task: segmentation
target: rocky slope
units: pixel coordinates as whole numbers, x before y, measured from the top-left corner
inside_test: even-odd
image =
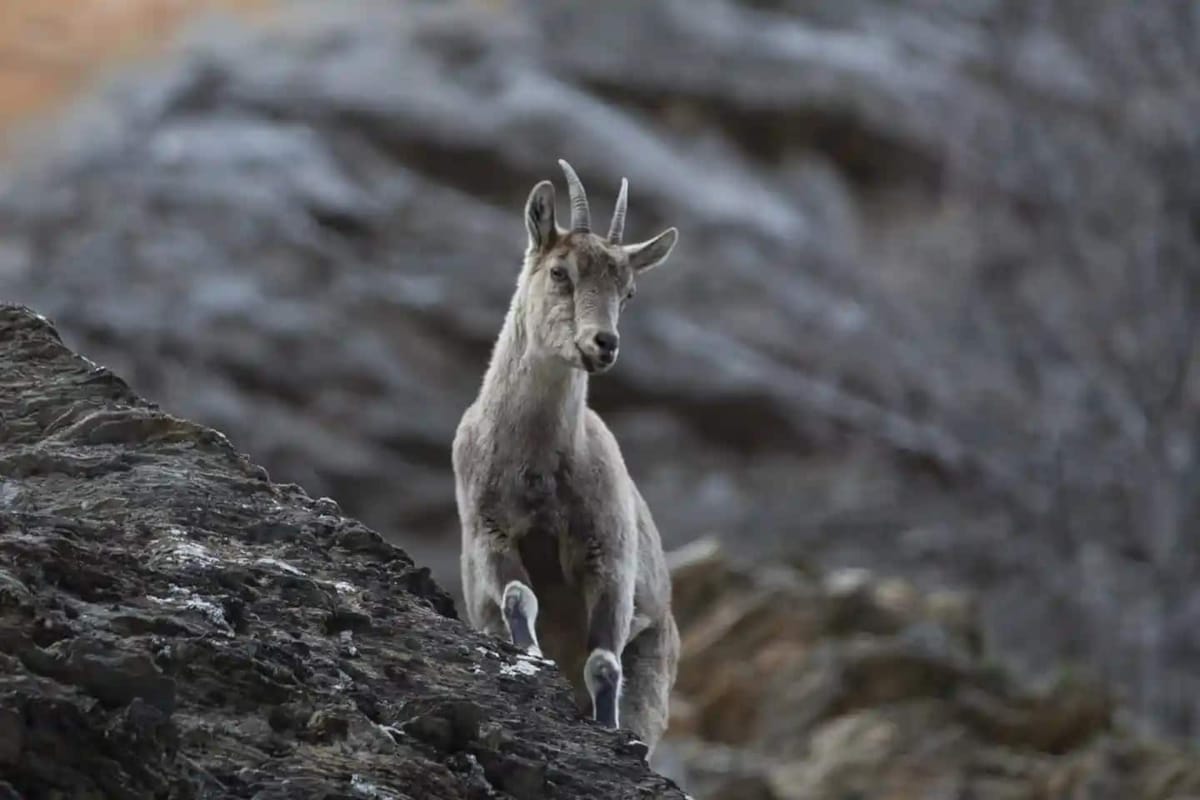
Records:
[[[673,577],[684,646],[670,737],[661,755],[662,764],[703,800],[806,800],[971,798],[975,800],[1180,800],[1200,795],[1200,752],[1132,736],[1107,691],[1084,677],[1064,671],[1040,687],[1013,680],[986,655],[971,598],[955,592],[922,593],[906,581],[851,570],[825,575],[788,565],[752,568],[702,541],[677,554]]]
[[[873,566],[930,585],[979,589],[985,629],[1007,661],[1033,670],[1070,658],[1100,672],[1146,720],[1167,731],[1200,731],[1200,563],[1194,537],[1200,515],[1200,306],[1200,37],[1193,5],[1036,0],[620,0],[582,5],[558,0],[295,3],[271,30],[210,29],[195,36],[164,69],[130,77],[61,129],[62,141],[0,186],[0,291],[52,314],[67,336],[175,413],[218,427],[275,474],[338,502],[417,556],[453,589],[456,540],[448,447],[459,412],[470,401],[507,302],[521,246],[520,202],[561,154],[576,164],[603,214],[622,174],[631,178],[630,237],[678,224],[683,236],[672,266],[646,278],[624,318],[622,363],[593,390],[671,544],[714,532],[750,554],[801,554],[827,565]]]
[[[212,429],[170,415],[136,396],[114,373],[70,352],[47,321],[25,308],[0,308],[0,737],[0,798],[357,798],[431,800],[435,798],[684,798],[670,782],[650,772],[630,736],[576,720],[566,684],[550,664],[518,654],[505,644],[471,632],[455,618],[450,598],[409,557],[326,499],[313,500],[296,486],[277,484]]]

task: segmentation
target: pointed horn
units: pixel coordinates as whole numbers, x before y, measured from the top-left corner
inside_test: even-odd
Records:
[[[569,196],[571,207],[571,231],[586,232],[590,231],[590,212],[588,202],[584,188],[578,176],[570,164],[563,159],[559,159],[559,163],[565,175],[569,190]]]
[[[623,177],[615,206],[608,236],[609,243],[621,245],[623,234],[627,207],[628,181]]]

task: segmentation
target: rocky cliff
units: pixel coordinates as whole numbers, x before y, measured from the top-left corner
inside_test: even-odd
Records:
[[[687,789],[705,800],[845,800],[849,798],[1015,800],[1177,800],[1200,796],[1200,754],[1196,749],[1137,737],[1105,687],[1068,669],[1039,684],[1013,679],[991,656],[983,642],[973,599],[959,592],[921,592],[909,582],[853,569],[826,574],[796,564],[751,567],[711,542],[699,542],[674,555],[675,599],[684,643],[670,735],[661,757],[663,768],[679,776]]]
[[[2,306],[0,320],[0,796],[7,800],[155,798],[355,798],[429,800],[436,798],[678,798],[684,793],[647,769],[637,742],[577,719],[566,683],[553,666],[468,630],[427,570],[325,498],[314,500],[294,485],[277,484],[214,430],[171,415],[136,396],[121,378],[66,348],[49,321],[23,307]]]
[[[510,293],[522,244],[521,203],[536,180],[555,176],[555,157],[571,159],[604,215],[622,174],[631,178],[630,237],[676,224],[683,236],[670,266],[647,277],[623,318],[621,363],[593,391],[671,545],[713,532],[748,555],[803,556],[827,566],[868,566],[926,585],[977,589],[984,630],[1006,662],[1037,672],[1068,658],[1101,674],[1148,725],[1185,734],[1200,731],[1200,491],[1200,266],[1200,38],[1194,4],[1029,0],[622,0],[585,4],[554,0],[289,3],[270,27],[198,30],[166,63],[99,94],[0,187],[0,292],[52,315],[68,337],[172,412],[217,427],[279,477],[326,495],[418,557],[453,591],[456,538],[448,448],[454,425],[473,394]]]

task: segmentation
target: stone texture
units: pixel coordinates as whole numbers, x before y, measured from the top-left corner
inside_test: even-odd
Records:
[[[577,719],[566,682],[553,666],[467,629],[427,570],[325,498],[314,500],[294,485],[277,484],[213,429],[170,415],[135,395],[122,379],[67,349],[48,321],[22,306],[0,306],[0,585],[0,797],[43,798],[464,798],[683,798],[684,794],[631,753],[630,735]]]
[[[733,559],[715,544],[701,542],[675,554],[673,573],[683,645],[672,729],[658,756],[661,766],[704,800],[842,800],[846,798],[1022,800],[1087,797],[1091,800],[1180,800],[1200,793],[1200,759],[1195,750],[1135,736],[1103,686],[1067,670],[1040,686],[1016,680],[983,652],[970,598],[959,594],[922,593],[907,582],[860,572],[808,575],[789,566],[753,567]]]

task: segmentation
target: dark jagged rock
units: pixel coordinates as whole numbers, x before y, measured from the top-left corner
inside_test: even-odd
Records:
[[[47,798],[473,798],[681,798],[685,795],[629,752],[629,734],[606,731],[576,718],[566,685],[552,665],[519,654],[504,643],[478,635],[456,620],[451,599],[408,557],[326,499],[314,500],[295,486],[275,484],[218,432],[170,415],[136,396],[119,377],[68,350],[48,321],[24,307],[2,306],[0,321],[0,797]]]

